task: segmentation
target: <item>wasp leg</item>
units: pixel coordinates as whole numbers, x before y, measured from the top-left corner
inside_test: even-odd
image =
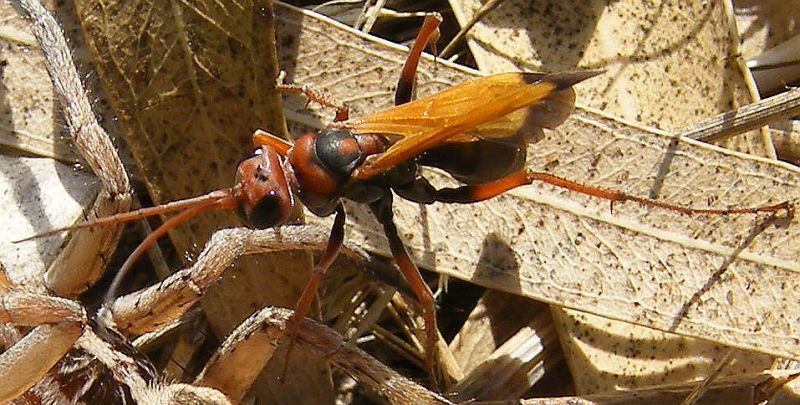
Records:
[[[302,94],[310,100],[324,107],[334,108],[337,112],[333,122],[346,121],[349,117],[349,107],[345,104],[337,100],[330,94],[320,89],[316,89],[308,85],[302,85],[278,83],[276,85],[276,89],[283,94]]]
[[[425,351],[426,355],[426,364],[431,376],[435,379],[433,364],[434,352],[439,336],[433,295],[429,287],[423,279],[417,267],[408,253],[399,235],[393,220],[392,203],[392,193],[387,193],[383,198],[369,205],[370,210],[382,226],[387,237],[392,254],[399,268],[422,306],[427,339]]]
[[[295,311],[289,321],[288,326],[287,333],[291,338],[286,353],[284,367],[282,375],[285,377],[291,352],[294,346],[294,330],[302,319],[306,316],[317,293],[320,282],[323,276],[340,252],[344,239],[344,227],[346,216],[343,206],[339,203],[336,208],[336,214],[331,232],[324,253],[315,266],[308,282],[295,307]]]
[[[447,188],[437,189],[429,183],[427,179],[423,177],[418,177],[415,181],[401,187],[394,187],[395,192],[403,198],[415,202],[425,204],[431,204],[435,202],[456,203],[460,203],[464,204],[482,201],[496,196],[514,188],[524,185],[530,184],[533,180],[528,179],[526,171],[521,171],[491,182],[473,185],[467,185],[454,188]]]
[[[261,129],[256,129],[253,134],[252,139],[254,148],[259,148],[263,146],[268,146],[274,149],[282,156],[286,156],[291,148],[292,144],[276,135]]]
[[[470,203],[482,201],[496,196],[517,187],[539,181],[558,187],[594,197],[608,200],[612,203],[635,202],[642,205],[673,211],[687,215],[722,215],[772,213],[791,210],[792,206],[787,202],[756,207],[712,209],[695,208],[671,204],[648,198],[630,195],[619,191],[590,186],[562,178],[548,173],[522,170],[492,182],[451,188],[435,189],[425,178],[421,177],[408,185],[394,189],[401,197],[418,203],[429,204],[434,202],[457,203]]]
[[[442,17],[437,13],[426,15],[422,26],[405,62],[400,75],[395,94],[395,105],[400,105],[411,101],[413,97],[417,68],[423,51],[428,44],[434,45],[436,39],[438,39],[438,27],[442,21]]]
[[[322,256],[314,268],[311,276],[304,290],[295,307],[295,311],[291,321],[296,323],[301,319],[305,317],[309,310],[314,298],[316,297],[317,289],[322,277],[338,255],[343,243],[344,237],[344,227],[346,215],[343,207],[340,203],[336,209],[336,214],[334,222],[326,248]]]

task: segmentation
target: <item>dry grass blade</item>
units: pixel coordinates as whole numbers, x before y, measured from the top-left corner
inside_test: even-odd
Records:
[[[677,135],[709,142],[727,138],[762,126],[795,116],[800,112],[800,89],[792,88],[787,91],[740,108],[720,115],[678,131]]]
[[[499,400],[505,399],[512,400],[522,397],[534,384],[544,376],[546,370],[552,368],[559,356],[552,349],[557,345],[555,329],[551,325],[552,321],[545,311],[540,311],[539,316],[523,327],[509,338],[488,357],[472,363],[477,365],[468,375],[449,390],[454,399],[461,401],[488,399]]]

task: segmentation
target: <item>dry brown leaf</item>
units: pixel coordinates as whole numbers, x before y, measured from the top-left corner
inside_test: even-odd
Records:
[[[16,285],[42,288],[41,278],[61,247],[62,240],[58,238],[45,239],[30,243],[18,244],[11,242],[22,237],[55,228],[72,224],[81,216],[83,209],[93,201],[97,193],[98,186],[94,178],[85,172],[76,171],[72,168],[47,158],[26,158],[15,156],[0,155],[0,189],[9,191],[0,193],[0,204],[3,208],[5,219],[0,222],[0,262],[5,266],[12,282]]]
[[[792,376],[782,375],[773,375],[768,372],[760,374],[752,374],[723,378],[713,382],[699,403],[706,404],[748,404],[761,403],[770,398],[777,392],[784,393],[780,386],[791,380]],[[646,389],[614,392],[583,397],[583,399],[590,400],[594,404],[628,404],[632,403],[651,404],[658,404],[681,403],[695,388],[697,383],[663,385]],[[523,401],[524,404],[532,404],[536,402]]]
[[[399,202],[395,210],[399,228],[421,264],[440,272],[489,287],[632,323],[776,355],[797,358],[800,354],[798,304],[784,293],[799,287],[795,219],[745,216],[684,216],[629,204],[615,206],[612,214],[607,203],[536,183],[481,204],[422,206]],[[530,167],[548,170],[576,181],[692,206],[750,206],[799,198],[800,171],[790,166],[670,136],[581,107],[564,125],[531,148]],[[357,114],[388,107],[393,85],[387,78],[396,77],[406,50],[370,39],[334,22],[286,7],[277,7],[279,41],[282,45],[282,66],[291,71],[292,81],[324,88],[351,105]],[[419,94],[427,94],[470,77],[475,74],[440,61],[435,68],[428,59],[421,66]],[[379,253],[388,253],[381,230],[363,209],[350,207],[354,226],[348,237]],[[328,122],[299,109],[289,117],[304,124]],[[297,109],[304,101],[293,100]]]
[[[280,134],[285,133],[279,98],[273,89],[277,68],[275,61],[270,2],[262,1],[224,4],[212,2],[181,3],[151,2],[138,3],[79,0],[76,7],[100,76],[154,200],[161,203],[231,186],[235,165],[251,152],[251,134],[258,127]],[[214,333],[221,339],[255,309],[266,305],[293,306],[306,281],[310,265],[310,257],[301,251],[241,261],[236,271],[203,299],[203,305]],[[293,403],[299,399],[329,404],[333,399],[329,372],[325,364],[313,361],[304,353],[295,353],[289,363],[287,381],[281,385],[276,382],[282,367],[273,367],[254,384],[259,395],[277,402]],[[180,252],[194,252],[203,246],[214,230],[241,223],[232,212],[206,214],[170,234]]]
[[[746,79],[736,62],[737,40],[723,2],[705,3],[664,2],[652,4],[636,0],[628,0],[604,5],[586,3],[576,7],[572,2],[552,1],[532,7],[523,1],[507,1],[480,21],[471,32],[468,43],[482,71],[488,73],[511,69],[569,69],[575,66],[607,69],[609,73],[597,80],[590,81],[578,99],[613,114],[657,127],[675,129],[753,100],[744,85]],[[671,378],[660,383],[703,377],[710,365],[703,361],[695,362],[687,376],[677,360],[671,369],[656,361],[643,362],[634,358],[626,360],[630,354],[621,348],[617,354],[590,349],[591,343],[606,339],[606,335],[589,332],[608,324],[633,341],[673,340],[678,338],[633,327],[623,332],[626,326],[571,311],[554,309],[556,316],[573,327],[560,331],[579,392],[596,392],[619,386],[631,388],[652,385],[654,379]],[[718,346],[686,340],[685,349],[665,342],[664,347],[672,347],[676,358],[698,356],[720,350]],[[450,1],[461,24],[473,16],[481,1]],[[765,149],[756,142],[759,138],[754,134],[745,138],[746,144],[725,144],[741,150],[771,156],[771,144]],[[763,356],[745,360],[740,357],[736,371],[759,371],[769,360]]]
[[[701,381],[728,351],[726,347],[701,340],[666,333],[577,311],[553,309],[555,323],[561,336],[561,342],[578,394],[589,394],[650,387],[682,382]],[[721,375],[739,375],[763,371],[771,367],[773,360],[771,356],[736,350],[732,359]]]

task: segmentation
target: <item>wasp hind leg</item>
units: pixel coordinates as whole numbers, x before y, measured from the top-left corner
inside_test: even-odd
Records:
[[[489,199],[520,186],[530,184],[532,180],[528,176],[526,171],[519,171],[495,181],[473,185],[467,185],[454,188],[447,188],[437,189],[430,184],[426,178],[420,177],[413,182],[403,186],[393,188],[398,195],[410,201],[425,204],[431,204],[436,202],[468,204]]]
[[[754,207],[733,207],[717,209],[695,208],[686,206],[671,204],[648,198],[635,196],[618,191],[583,184],[556,176],[548,173],[524,170],[513,173],[497,180],[486,183],[449,188],[436,189],[423,177],[419,177],[413,182],[403,186],[394,188],[398,195],[411,201],[424,204],[431,204],[435,202],[456,203],[466,204],[487,200],[517,187],[530,184],[536,181],[542,182],[578,193],[610,201],[613,209],[613,203],[635,202],[643,206],[653,207],[676,212],[686,215],[734,215],[768,213],[776,213],[782,211],[791,211],[793,207],[789,202],[782,202],[777,204]]]
[[[435,41],[438,37],[438,28],[442,21],[441,15],[437,13],[427,14],[424,20],[422,26],[405,62],[396,88],[395,97],[395,105],[405,104],[413,99],[417,68],[423,51],[429,44],[434,45]]]

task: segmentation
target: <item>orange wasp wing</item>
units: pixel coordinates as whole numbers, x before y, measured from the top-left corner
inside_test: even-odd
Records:
[[[593,71],[551,74],[519,73],[507,73],[484,77],[451,88],[436,94],[377,113],[335,125],[355,133],[381,134],[400,138],[385,152],[367,161],[352,175],[359,180],[369,179],[403,162],[413,158],[447,141],[468,141],[476,139],[504,138],[525,131],[535,134],[539,127],[553,128],[565,120],[574,107],[574,93],[570,86],[601,73]]]

